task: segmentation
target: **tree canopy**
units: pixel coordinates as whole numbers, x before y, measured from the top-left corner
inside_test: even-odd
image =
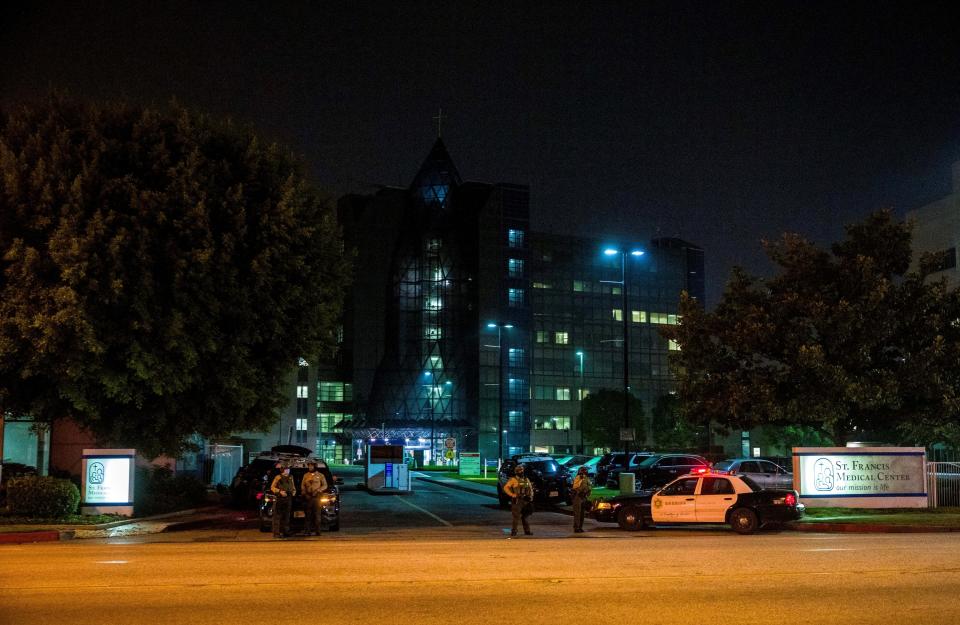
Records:
[[[624,445],[620,440],[620,429],[624,427],[624,391],[608,389],[600,389],[595,393],[588,394],[582,401],[581,420],[585,442],[597,447],[620,448]],[[637,440],[642,441],[644,435],[646,419],[644,415],[642,401],[631,393],[629,397],[630,427],[634,428]]]
[[[94,105],[55,95],[39,103],[0,112],[0,399],[5,410],[47,421],[69,416],[106,442],[134,446],[149,454],[179,452],[193,434],[209,437],[268,427],[285,401],[281,389],[299,356],[312,356],[331,346],[348,270],[332,204],[305,181],[300,162],[279,146],[263,144],[252,131],[227,121],[217,121],[174,104],[163,111],[123,104]]]
[[[909,271],[911,256],[911,230],[908,224],[896,221],[889,211],[880,211],[846,229],[846,238],[827,251],[792,233],[764,246],[779,272],[766,281],[736,268],[715,311],[709,313],[685,294],[680,303],[681,324],[663,331],[682,347],[674,359],[683,414],[691,419],[743,430],[760,425],[813,427],[838,442],[854,439],[923,443],[953,438],[957,433],[960,393],[960,297],[942,281],[928,280],[932,262],[925,258],[918,271]]]

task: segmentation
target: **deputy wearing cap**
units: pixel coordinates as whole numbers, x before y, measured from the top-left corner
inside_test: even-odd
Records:
[[[533,513],[533,487],[529,479],[525,475],[523,464],[518,464],[514,471],[515,475],[504,485],[503,490],[506,495],[511,498],[512,526],[511,536],[517,536],[518,524],[522,523],[525,535],[532,535],[527,517]]]
[[[589,502],[589,498],[592,488],[586,467],[581,466],[578,470],[572,486],[573,494],[573,524],[575,533],[584,533],[583,524],[584,518]]]

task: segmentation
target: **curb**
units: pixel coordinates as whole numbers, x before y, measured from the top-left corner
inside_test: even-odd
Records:
[[[960,532],[960,527],[877,524],[831,523],[792,523],[785,525],[785,529],[802,532],[862,533],[933,533]]]
[[[196,514],[205,510],[216,510],[220,508],[209,507],[205,508],[183,510],[146,517],[133,517],[105,523],[86,525],[62,525],[38,526],[37,529],[4,531],[4,526],[0,525],[0,543],[13,543],[34,542],[58,540],[68,540],[74,538],[76,530],[94,530],[107,529],[135,523],[160,520],[175,517]],[[19,540],[27,536],[38,536],[41,538]],[[51,535],[56,535],[56,538],[50,538]]]
[[[0,534],[0,544],[17,544],[28,543],[57,541],[61,540],[61,532],[53,530],[44,530],[38,531],[12,532]],[[72,530],[70,536],[65,538],[72,537]]]

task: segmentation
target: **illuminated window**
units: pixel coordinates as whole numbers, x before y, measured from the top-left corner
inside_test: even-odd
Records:
[[[431,297],[427,299],[427,310],[437,311],[442,309],[442,299],[437,297]]]
[[[322,381],[319,384],[318,401],[352,401],[352,384],[340,382]]]
[[[508,229],[508,243],[509,247],[514,248],[522,248],[524,244],[524,232],[521,230],[512,229]]]
[[[431,325],[424,325],[424,338],[434,340],[438,340],[442,338],[442,330],[440,327]]]
[[[535,417],[534,422],[534,429],[539,430],[570,430],[571,422],[570,417],[558,416],[549,416],[547,417]]]
[[[632,323],[646,323],[647,319],[647,315],[646,311],[632,310]]]
[[[571,399],[571,389],[568,387],[557,387],[556,389],[555,400],[568,401]]]
[[[545,331],[539,331],[539,329],[536,333],[536,343],[545,343],[549,342],[549,332]]]
[[[584,290],[584,282],[580,280],[574,280],[573,283],[573,291],[576,292],[583,292]]]
[[[342,421],[350,419],[351,415],[338,412],[323,412],[318,414],[318,425],[319,431],[328,433],[333,432],[341,432],[342,428],[334,427]]]
[[[296,418],[296,431],[306,431],[308,428],[308,420],[305,418]]]
[[[522,307],[524,298],[524,289],[509,288],[508,291],[508,305],[511,307]]]
[[[614,295],[618,295],[622,294],[622,287],[618,286],[613,286],[611,289],[611,293]]]
[[[569,339],[568,332],[561,332],[559,331],[554,333],[554,342],[557,344],[565,345],[569,343]]]
[[[612,309],[612,316],[613,320],[618,321],[623,321],[623,313],[622,309]]]
[[[514,367],[520,367],[524,366],[525,353],[522,348],[510,348],[508,351],[508,360],[509,366]]]
[[[590,390],[587,388],[583,388],[578,390],[579,399],[582,400],[586,398],[590,394]]]
[[[536,289],[549,289],[553,288],[551,284],[542,282],[533,282],[532,287]]]
[[[673,351],[679,351],[680,349],[679,345],[678,345],[677,341],[670,339],[672,340],[668,340],[668,350]]]
[[[297,398],[308,398],[308,386],[301,386],[297,385]]]
[[[524,260],[518,259],[514,259],[512,258],[508,260],[508,271],[510,277],[519,278],[523,277]]]

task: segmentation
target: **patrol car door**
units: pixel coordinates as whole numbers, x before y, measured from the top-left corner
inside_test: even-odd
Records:
[[[700,478],[696,477],[679,479],[669,484],[654,495],[651,502],[651,512],[654,523],[667,523],[690,522],[696,521],[695,495],[698,482]]]
[[[700,491],[696,498],[696,522],[724,523],[726,519],[726,511],[736,502],[737,496],[733,485],[728,479],[721,477],[703,477]]]

